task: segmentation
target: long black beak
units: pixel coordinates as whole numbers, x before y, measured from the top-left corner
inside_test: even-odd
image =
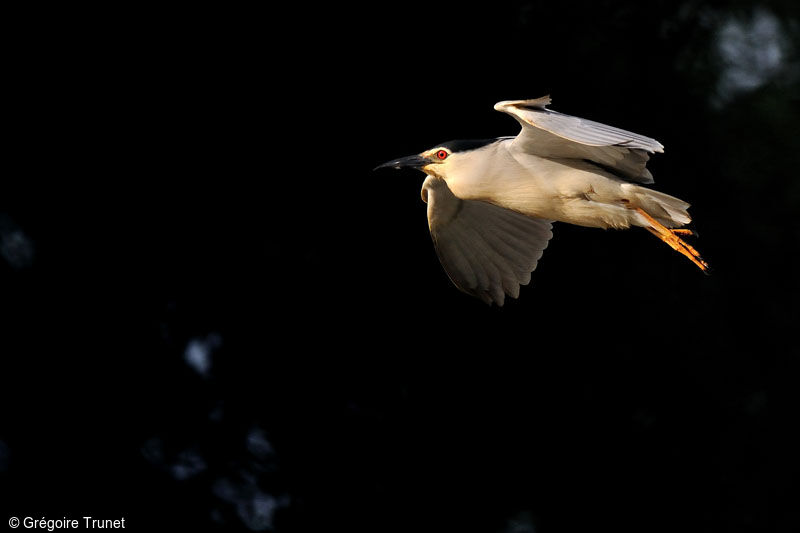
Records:
[[[431,161],[419,155],[412,155],[406,157],[386,162],[374,168],[373,170],[377,170],[383,168],[392,168],[396,169],[407,168],[411,168],[420,169]]]

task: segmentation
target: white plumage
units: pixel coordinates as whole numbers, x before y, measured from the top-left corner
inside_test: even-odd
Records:
[[[506,293],[516,299],[519,294],[519,286],[527,284],[552,235],[550,221],[531,217],[485,202],[460,200],[449,189],[443,180],[430,175],[422,185],[422,199],[426,202],[430,232],[441,263],[456,286],[488,303],[495,302],[502,307]]]
[[[689,231],[672,229],[689,223],[688,203],[666,194],[641,186],[654,181],[646,166],[650,153],[663,152],[663,146],[654,139],[613,127],[546,109],[550,97],[536,99],[498,102],[495,109],[512,115],[523,127],[517,137],[502,137],[486,141],[453,141],[416,155],[388,162],[379,167],[415,167],[428,174],[422,188],[422,197],[426,204],[430,230],[440,261],[454,284],[462,290],[487,302],[503,305],[506,295],[518,297],[520,285],[526,285],[552,235],[551,222],[556,221],[591,227],[624,229],[634,225],[643,227],[684,255],[706,272],[709,268],[696,251],[679,237]]]

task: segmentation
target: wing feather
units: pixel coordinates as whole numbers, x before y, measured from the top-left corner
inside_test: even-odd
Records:
[[[497,287],[499,296],[500,292],[499,289],[506,293],[514,298],[518,298],[519,294],[519,284],[520,274],[524,271],[524,267],[519,266],[522,262],[517,259],[522,257],[509,245],[502,244],[498,236],[487,232],[482,228],[478,227],[477,231],[489,247],[487,252],[491,260],[497,271],[500,281],[501,287]]]
[[[435,246],[440,255],[440,259],[444,267],[447,272],[458,272],[458,276],[463,286],[469,289],[474,289],[478,286],[477,276],[470,262],[461,249],[459,241],[455,238],[443,241],[439,239],[434,240]]]
[[[438,257],[449,277],[459,289],[480,299],[489,304],[494,303],[502,307],[506,295],[518,298],[520,285],[529,283],[531,274],[552,236],[551,221],[533,218],[481,201],[459,199],[450,190],[442,179],[430,175],[423,184],[422,197],[428,205],[428,216],[429,226]]]
[[[542,157],[555,158],[582,159],[592,161],[626,179],[642,183],[653,183],[652,174],[646,168],[650,153],[663,152],[663,145],[654,139],[612,126],[546,109],[550,101],[549,96],[532,100],[503,101],[496,104],[495,109],[511,115],[522,125],[522,130],[513,143],[514,147],[528,153]]]

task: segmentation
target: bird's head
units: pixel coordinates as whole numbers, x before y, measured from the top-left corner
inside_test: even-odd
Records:
[[[486,139],[484,140],[459,140],[451,141],[436,146],[419,154],[412,155],[389,161],[380,165],[374,169],[387,168],[401,169],[406,168],[414,168],[420,170],[426,174],[446,178],[449,172],[467,161],[469,153],[486,146],[499,139]]]

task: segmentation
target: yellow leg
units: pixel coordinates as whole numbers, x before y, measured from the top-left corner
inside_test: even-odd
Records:
[[[671,229],[667,228],[653,218],[640,208],[636,208],[636,211],[645,218],[648,224],[645,228],[671,247],[689,259],[705,273],[708,273],[710,267],[701,257],[698,251],[681,239],[678,235],[683,234],[692,234],[692,230],[680,229]]]

